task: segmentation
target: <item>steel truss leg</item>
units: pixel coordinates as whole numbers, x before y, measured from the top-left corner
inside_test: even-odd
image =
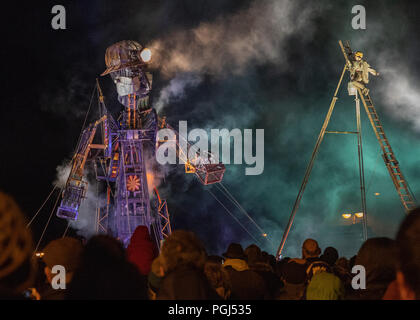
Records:
[[[363,215],[363,238],[365,242],[367,239],[367,219],[366,196],[365,184],[364,173],[363,151],[362,146],[362,134],[361,130],[360,111],[360,101],[358,97],[358,93],[356,91],[355,99],[356,111],[357,127],[358,149],[359,173],[360,184],[361,194],[362,209]]]
[[[277,260],[279,260],[287,238],[294,220],[294,218],[298,209],[312,169],[316,157],[320,146],[325,134],[326,129],[329,123],[335,105],[338,98],[337,95],[343,79],[347,66],[344,66],[343,70],[336,89],[333,97],[327,114],[325,119],[321,130],[316,143],[309,163],[306,170],[305,175],[295,202],[285,231],[283,235],[282,240],[278,249],[276,255]]]

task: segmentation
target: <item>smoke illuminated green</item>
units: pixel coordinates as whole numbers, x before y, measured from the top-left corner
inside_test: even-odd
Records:
[[[371,11],[367,4],[368,29],[363,31],[351,30],[351,5],[341,2],[328,6],[317,18],[313,41],[301,41],[298,34],[288,39],[286,58],[288,65],[286,69],[267,64],[250,67],[243,75],[218,78],[209,76],[198,86],[189,90],[187,97],[165,109],[170,119],[189,119],[189,127],[224,128],[265,128],[265,172],[259,176],[244,176],[242,167],[228,166],[224,182],[239,201],[268,234],[269,242],[260,237],[263,248],[274,255],[280,241],[335,88],[344,64],[338,40],[350,40],[353,48],[365,52],[368,62],[380,72],[385,70],[379,78],[370,77],[371,96],[397,158],[414,194],[418,194],[420,173],[418,167],[420,156],[418,145],[419,132],[413,129],[408,122],[394,116],[390,109],[397,108],[404,112],[404,106],[392,105],[384,88],[388,86],[392,72],[400,72],[383,68],[398,68],[394,61],[386,61],[386,56],[392,56],[397,48],[383,44],[385,37],[388,43],[399,42],[404,31],[393,27],[395,20],[404,20],[404,12],[384,5]],[[312,237],[318,240],[322,248],[335,245],[342,255],[350,256],[356,253],[361,244],[362,224],[344,228],[341,213],[361,211],[357,150],[357,137],[353,135],[336,135],[328,134],[323,142],[286,245],[285,254],[291,256],[300,255],[300,246],[305,238]],[[199,233],[213,252],[221,253],[231,241],[239,241],[245,246],[255,241],[204,191],[197,191],[194,186],[181,186],[178,180],[168,194],[170,206],[175,204],[174,222],[176,226],[191,228]],[[393,237],[405,213],[380,153],[380,148],[363,108],[362,109],[362,127],[369,235]],[[356,131],[355,102],[347,93],[347,73],[328,129]],[[398,49],[398,53],[408,65],[413,57],[409,44],[404,42]],[[233,211],[257,238],[260,233],[238,211]],[[186,113],[176,115],[181,105]],[[384,20],[394,20],[393,24],[384,24]],[[408,74],[399,74],[402,78]]]

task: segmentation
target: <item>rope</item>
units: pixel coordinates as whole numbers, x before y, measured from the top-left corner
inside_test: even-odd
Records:
[[[80,133],[76,147],[74,153],[78,151],[77,150],[79,146],[83,132],[83,130],[85,127],[89,112],[90,113],[91,108],[94,96],[97,89],[96,82],[94,88],[95,89],[93,89],[90,100],[88,109],[86,113],[82,127]]]
[[[67,225],[67,226],[62,236],[63,239],[65,237],[70,225],[69,221]]]
[[[38,242],[34,251],[34,253],[36,253],[42,240],[42,239],[49,224],[56,207],[59,199],[60,199],[61,192],[63,188],[62,189],[61,187],[60,192],[57,197],[54,205],[52,210],[51,211],[49,218],[46,225],[45,226],[42,233],[40,238]]]
[[[78,140],[74,153],[76,152],[79,146],[83,131],[84,126],[85,127],[88,115],[90,111],[95,93],[97,88],[96,85],[96,83],[92,92],[88,109],[86,113],[82,127]],[[53,193],[57,187],[57,183],[53,188],[49,195],[48,195],[46,199],[29,222],[26,227],[28,228],[32,223],[40,212]],[[61,195],[61,190],[60,193]]]
[[[57,187],[57,183],[53,188],[49,195],[48,195],[46,199],[38,210],[29,222],[26,227],[27,228],[28,228],[37,216],[53,193]]]
[[[265,234],[264,230],[258,225],[240,204],[227,189],[220,181],[220,185],[224,190],[230,198],[233,203],[246,215],[248,219],[252,221],[252,222],[258,229],[260,231],[264,234]]]
[[[211,189],[206,189],[219,203],[235,220],[254,240],[258,243],[259,243],[259,239],[258,241],[246,228],[232,213],[229,209],[227,209],[225,205],[214,195],[214,193],[209,190]]]
[[[228,190],[225,186],[223,186],[221,182],[217,183],[225,190],[223,190],[218,187],[221,192],[238,208],[241,212],[245,214],[245,215],[255,226],[261,233],[265,240],[269,241],[274,247],[276,246],[274,242],[271,239],[263,235],[267,235],[267,234],[252,218],[241,205],[233,196]]]

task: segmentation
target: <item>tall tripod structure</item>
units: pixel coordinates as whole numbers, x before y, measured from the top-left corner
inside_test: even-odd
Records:
[[[394,153],[388,140],[373,103],[368,90],[364,89],[358,85],[354,86],[349,85],[349,94],[355,96],[357,132],[341,131],[326,131],[337,100],[337,96],[345,73],[350,70],[352,63],[351,61],[353,54],[348,41],[344,45],[340,39],[339,44],[345,59],[345,64],[342,73],[335,91],[327,114],[316,143],[291,213],[290,217],[275,258],[280,259],[287,238],[291,228],[297,211],[312,170],[317,155],[325,133],[352,134],[356,134],[358,138],[358,151],[361,198],[363,214],[363,234],[365,241],[367,238],[367,214],[364,175],[363,154],[360,115],[360,100],[361,100],[379,144],[382,151],[382,157],[404,208],[407,213],[415,206],[415,199],[409,188],[407,182],[402,173]]]

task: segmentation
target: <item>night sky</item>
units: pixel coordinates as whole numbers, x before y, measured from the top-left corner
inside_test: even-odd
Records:
[[[105,70],[104,53],[109,45],[124,39],[134,40],[159,52],[154,58],[152,103],[176,128],[179,120],[187,120],[189,128],[265,129],[265,171],[259,176],[245,176],[245,165],[227,165],[224,184],[268,235],[270,242],[263,239],[260,232],[237,210],[226,201],[227,206],[257,239],[263,249],[274,254],[280,241],[311,154],[344,64],[338,40],[350,40],[353,49],[363,51],[369,64],[382,74],[378,77],[370,77],[371,95],[391,145],[414,194],[420,197],[420,40],[419,36],[420,4],[409,1],[246,1],[198,0],[158,1],[72,1],[16,2],[2,20],[6,40],[2,47],[2,90],[0,156],[0,189],[14,196],[30,220],[51,190],[59,168],[71,159],[97,77]],[[361,211],[356,136],[328,135],[324,140],[286,246],[286,255],[298,255],[302,241],[309,237],[317,238],[321,247],[336,246],[343,255],[354,255],[360,246],[361,224],[353,226],[349,235],[344,236],[341,213]],[[225,200],[215,187],[202,187],[196,178],[186,175],[181,166],[162,169],[166,174],[159,188],[162,196],[167,199],[174,229],[189,229],[197,233],[210,253],[221,254],[232,240],[246,246],[255,242],[210,195],[208,188]],[[380,148],[364,112],[362,116],[369,227],[371,236],[393,237],[405,213],[380,155]],[[347,75],[328,129],[355,131],[354,102],[347,94]],[[120,109],[111,77],[100,77],[108,108],[116,114]],[[357,4],[365,5],[367,15],[367,30],[351,29],[351,7]],[[51,8],[56,4],[64,5],[67,12],[67,30],[51,29]],[[38,240],[52,208],[55,197],[47,203],[33,225],[34,241]],[[67,224],[54,214],[42,244],[62,235]],[[89,224],[78,230],[70,230],[70,234],[89,233]],[[97,118],[96,102],[88,119],[92,121]]]

